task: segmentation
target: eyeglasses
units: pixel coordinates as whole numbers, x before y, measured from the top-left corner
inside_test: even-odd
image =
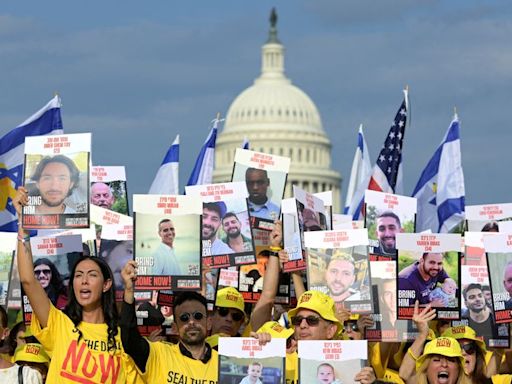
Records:
[[[238,311],[232,311],[228,308],[223,307],[218,307],[217,309],[217,313],[222,317],[224,317],[229,316],[227,315],[231,313],[231,317],[233,321],[237,322],[242,320],[245,316],[244,314]]]
[[[461,347],[464,351],[466,353],[469,355],[471,355],[475,353],[477,347],[475,343],[471,342],[469,343],[459,345],[461,346]]]
[[[34,270],[34,275],[36,276],[40,276],[38,275],[44,274],[45,276],[49,276],[51,273],[51,269],[42,269],[40,270]]]
[[[310,315],[305,317],[301,316],[295,316],[291,318],[291,322],[293,326],[298,326],[303,323],[301,322],[305,319],[308,326],[316,326],[318,325],[320,321],[320,317],[318,316]]]
[[[201,321],[205,316],[206,315],[200,312],[195,312],[191,313],[185,312],[180,315],[179,318],[181,322],[185,323],[189,322],[189,321],[192,316],[194,320],[197,321]]]

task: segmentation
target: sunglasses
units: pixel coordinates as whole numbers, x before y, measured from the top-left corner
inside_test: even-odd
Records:
[[[225,317],[229,315],[231,312],[231,317],[233,321],[237,322],[242,320],[245,317],[244,314],[238,311],[232,311],[228,308],[222,307],[217,307],[217,312],[221,317]]]
[[[192,316],[195,321],[201,321],[205,316],[206,315],[200,312],[195,312],[191,313],[185,312],[180,315],[179,318],[181,322],[186,323],[191,319]]]
[[[45,276],[49,276],[51,273],[51,269],[44,269],[42,270],[34,270],[34,275],[36,276],[40,276],[38,275],[44,274]]]
[[[351,331],[355,332],[359,332],[359,329],[357,323],[353,322],[348,322],[344,324],[344,330],[347,332]]]
[[[309,326],[316,326],[318,325],[320,321],[320,317],[318,316],[310,315],[305,317],[301,316],[295,316],[291,318],[291,321],[292,325],[296,326],[300,326],[300,325],[304,319]]]
[[[470,355],[474,354],[476,351],[477,346],[476,345],[475,343],[471,342],[472,343],[462,344],[461,343],[461,347],[464,351],[464,352]]]

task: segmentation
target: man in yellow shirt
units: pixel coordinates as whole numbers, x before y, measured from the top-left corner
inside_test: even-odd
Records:
[[[162,342],[151,342],[143,338],[137,330],[134,301],[134,282],[137,276],[137,263],[131,259],[125,266],[121,274],[125,285],[124,299],[120,322],[122,342],[126,352],[132,357],[147,383],[160,383],[164,382],[187,383],[216,384],[218,379],[218,353],[205,342],[208,322],[205,298],[196,292],[182,292],[177,295],[174,302],[174,318],[178,328],[179,338],[179,344],[173,344]]]

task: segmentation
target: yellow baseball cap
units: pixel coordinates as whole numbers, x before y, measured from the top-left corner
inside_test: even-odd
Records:
[[[45,363],[49,363],[50,359],[46,352],[41,344],[35,343],[26,343],[28,344],[18,346],[15,351],[14,356],[14,362],[22,361],[26,362]]]
[[[246,312],[244,311],[245,303],[243,297],[239,291],[235,288],[231,287],[226,287],[217,291],[217,293],[215,305],[218,307],[232,308],[237,309],[244,313]]]
[[[486,346],[484,341],[482,337],[478,337],[475,330],[468,326],[461,325],[461,326],[450,327],[445,330],[442,335],[444,337],[450,337],[458,340],[461,339],[466,339],[474,341],[481,350],[484,356],[486,352]]]
[[[439,355],[449,357],[458,357],[462,368],[464,366],[465,360],[462,355],[462,350],[457,340],[451,337],[439,337],[433,340],[432,340],[426,344],[422,355],[418,359],[416,363],[417,370],[423,363],[426,358],[430,355]]]
[[[337,325],[337,334],[340,334],[343,328],[342,324],[336,316],[335,303],[333,299],[327,295],[319,291],[314,290],[310,290],[305,292],[299,297],[296,308],[288,311],[288,316],[291,320],[295,316],[300,309],[308,309],[316,312],[325,320],[333,322]]]
[[[268,333],[274,338],[288,338],[293,335],[294,331],[293,329],[284,327],[276,321],[268,321],[261,326],[256,333]]]

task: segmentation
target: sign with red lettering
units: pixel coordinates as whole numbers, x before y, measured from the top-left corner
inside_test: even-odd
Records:
[[[25,144],[24,184],[28,191],[28,205],[24,206],[22,212],[22,224],[25,229],[51,229],[84,228],[89,227],[89,176],[91,141],[91,133],[80,134],[26,137]]]
[[[198,198],[180,195],[134,195],[133,199],[134,209],[134,255],[138,265],[138,278],[136,282],[136,290],[141,291],[166,289],[179,290],[201,290],[201,256],[200,252],[201,220],[202,203]]]
[[[397,233],[396,242],[398,250],[397,269],[398,273],[397,294],[399,319],[412,319],[415,302],[419,302],[420,308],[430,304],[436,308],[436,315],[438,319],[454,320],[460,318],[460,306],[461,296],[460,292],[461,238],[460,234],[449,234]]]
[[[501,204],[471,205],[465,207],[465,213],[466,223],[468,231],[495,232],[505,232],[501,227],[501,222],[506,222],[512,220],[512,203],[503,203]]]
[[[280,218],[280,207],[286,184],[286,180],[290,165],[290,158],[246,150],[238,148],[235,153],[232,181],[237,182],[245,182],[248,193],[248,204],[252,227],[264,230],[272,230],[274,221]]]
[[[326,381],[322,379],[328,378],[332,382],[349,383],[354,382],[354,377],[358,374],[368,358],[368,348],[366,340],[324,340],[320,341],[300,340],[298,344],[299,370],[299,382],[304,383],[318,383]]]
[[[219,360],[219,383],[230,382],[236,383],[245,382],[249,383],[254,380],[271,384],[283,384],[284,380],[283,373],[285,372],[286,340],[282,338],[274,338],[265,345],[260,345],[258,340],[254,338],[226,337],[221,337],[218,344]]]

